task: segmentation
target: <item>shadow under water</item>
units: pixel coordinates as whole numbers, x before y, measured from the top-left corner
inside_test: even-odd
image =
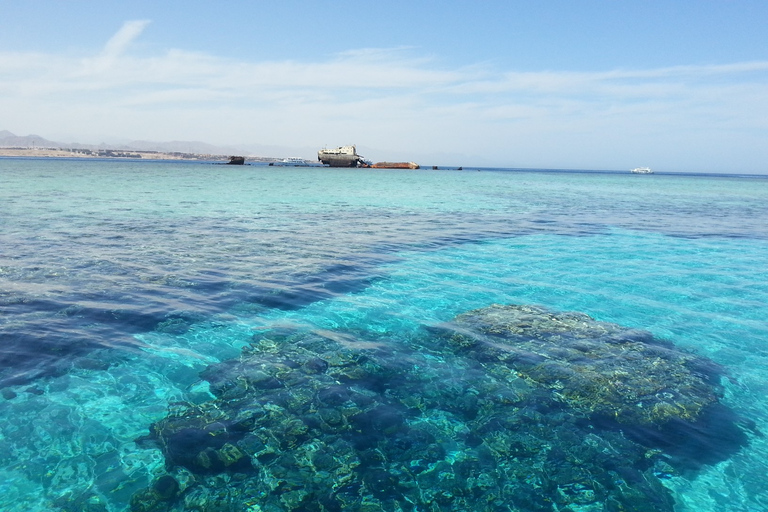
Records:
[[[158,445],[165,456],[167,473],[131,498],[132,512],[202,510],[205,503],[218,503],[216,510],[307,511],[550,511],[554,510],[673,511],[674,499],[661,480],[728,458],[748,442],[733,413],[719,402],[719,368],[709,361],[679,350],[645,332],[597,321],[579,313],[555,313],[539,307],[494,305],[457,316],[451,323],[426,328],[411,340],[388,335],[371,340],[370,333],[342,333],[359,339],[361,349],[326,331],[276,330],[258,333],[239,358],[212,365],[200,373],[217,399],[199,404],[177,404],[138,442]]]

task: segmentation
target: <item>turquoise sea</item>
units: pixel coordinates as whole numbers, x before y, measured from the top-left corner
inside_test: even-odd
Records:
[[[5,512],[356,511],[693,511],[756,512],[768,508],[768,177],[495,169],[425,170],[327,169],[135,161],[15,159],[0,159],[0,509]]]

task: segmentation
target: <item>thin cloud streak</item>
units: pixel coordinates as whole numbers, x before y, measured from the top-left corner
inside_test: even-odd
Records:
[[[99,58],[110,59],[115,59],[121,55],[127,48],[144,30],[151,21],[147,20],[127,21],[121,28],[106,44]]]
[[[121,57],[129,47],[132,42],[138,38],[150,22],[149,20],[126,21],[123,25],[113,37],[109,39],[100,53],[95,57],[83,59],[81,68],[82,74],[86,76],[105,72],[116,65]]]

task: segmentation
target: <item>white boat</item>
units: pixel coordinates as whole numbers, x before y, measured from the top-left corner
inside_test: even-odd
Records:
[[[310,162],[302,158],[296,157],[289,157],[281,160],[269,163],[269,166],[288,167],[306,167],[310,166],[319,165]]]
[[[653,171],[648,167],[638,167],[630,170],[631,173],[640,174],[653,174]]]
[[[294,166],[304,166],[308,165],[308,163],[305,159],[298,157],[289,157],[282,160],[282,164],[289,166],[293,165]]]

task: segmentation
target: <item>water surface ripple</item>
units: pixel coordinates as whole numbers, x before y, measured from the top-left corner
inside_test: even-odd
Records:
[[[190,484],[187,469],[169,467],[160,447],[135,442],[166,416],[172,402],[207,404],[215,399],[200,372],[234,358],[266,333],[281,332],[285,339],[316,337],[358,350],[385,345],[425,371],[424,379],[451,378],[461,386],[492,380],[490,367],[432,347],[425,332],[467,311],[495,304],[536,304],[559,311],[580,311],[598,320],[647,331],[723,368],[721,403],[734,413],[748,444],[693,471],[654,476],[673,498],[674,510],[760,510],[768,508],[765,441],[758,434],[768,423],[766,326],[768,310],[768,181],[758,178],[507,171],[421,171],[238,167],[193,163],[20,159],[0,159],[0,476],[2,510],[145,510],[130,500],[167,473],[189,489],[156,510],[193,510],[202,488]],[[230,495],[233,510],[305,510],[289,501],[238,501]],[[595,511],[617,506],[588,500],[586,489],[553,491],[571,495],[571,510]],[[383,491],[360,510],[395,510],[404,504]],[[446,412],[418,420],[472,429]],[[461,437],[466,454],[490,443],[486,436]],[[517,510],[489,502],[475,510]],[[443,454],[458,473],[457,454]],[[393,387],[386,401],[406,389]],[[438,510],[455,510],[450,499]],[[665,501],[646,510],[665,510]]]

